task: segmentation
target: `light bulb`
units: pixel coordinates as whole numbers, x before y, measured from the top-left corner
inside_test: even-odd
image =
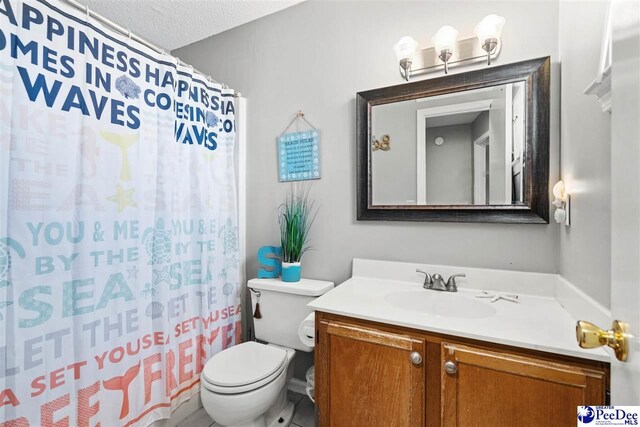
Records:
[[[404,36],[395,44],[393,48],[396,54],[398,61],[408,60],[411,61],[415,53],[417,46],[417,41],[409,36]]]
[[[565,186],[564,182],[561,180],[554,185],[553,190],[553,194],[556,199],[558,199],[563,200],[565,196]]]
[[[438,58],[444,63],[444,71],[446,75],[448,72],[448,62],[453,53],[458,35],[458,31],[450,26],[442,26],[432,38],[431,40],[434,45]]]
[[[497,41],[501,36],[502,29],[506,20],[504,17],[492,14],[485,17],[478,23],[474,29],[474,32],[478,38],[481,44],[485,44],[489,40],[493,40]]]
[[[455,44],[457,40],[459,32],[453,27],[447,25],[440,28],[436,34],[432,37],[431,41],[435,48],[437,54],[440,55],[443,51],[447,51],[452,52],[455,50]]]
[[[474,28],[474,32],[479,40],[481,46],[484,51],[487,52],[487,64],[491,65],[491,54],[496,48],[500,39],[503,26],[506,21],[504,17],[493,14],[491,14],[482,19]]]

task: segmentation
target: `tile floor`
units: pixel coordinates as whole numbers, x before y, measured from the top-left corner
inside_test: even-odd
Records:
[[[288,391],[288,397],[295,405],[295,410],[293,420],[290,426],[293,427],[315,427],[315,420],[314,405],[308,397],[304,395]],[[202,408],[190,416],[184,421],[177,426],[179,427],[218,427],[219,425],[213,422],[206,412]]]

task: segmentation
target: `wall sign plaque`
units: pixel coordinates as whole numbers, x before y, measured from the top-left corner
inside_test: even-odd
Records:
[[[277,138],[278,150],[278,166],[279,181],[284,182],[321,179],[320,145],[320,130],[316,128],[308,121],[304,117],[304,113],[299,111],[296,116],[282,134]],[[299,130],[295,132],[286,132],[294,121],[299,121],[301,118],[312,128],[307,130]]]

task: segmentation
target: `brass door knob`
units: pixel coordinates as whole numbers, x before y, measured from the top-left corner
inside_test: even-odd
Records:
[[[628,357],[628,325],[621,321],[615,320],[612,325],[612,329],[608,331],[603,330],[597,326],[587,321],[579,320],[576,326],[576,336],[579,346],[586,349],[595,348],[603,346],[608,346],[613,349],[618,360],[625,362]]]

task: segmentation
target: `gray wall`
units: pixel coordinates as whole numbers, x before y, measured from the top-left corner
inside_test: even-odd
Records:
[[[428,128],[426,134],[426,201],[428,205],[465,204],[472,204],[472,155],[471,124],[456,125]],[[434,139],[439,136],[444,137],[444,143],[440,146],[434,145]]]
[[[569,280],[599,302],[608,307],[610,303],[611,259],[611,180],[610,115],[602,111],[595,97],[586,95],[582,92],[596,77],[607,6],[604,2],[581,1],[560,4],[560,54],[562,65],[561,85],[562,89],[561,126],[562,149],[561,153],[563,178],[571,195],[571,227],[560,227],[560,273]]]
[[[372,134],[379,139],[386,133],[391,137],[391,149],[387,151],[378,150],[372,153],[373,202],[380,205],[403,204],[415,204],[417,187],[416,180],[416,117],[417,103],[413,101],[401,102],[376,106],[372,108]]]
[[[392,46],[402,35],[411,34],[425,47],[440,26],[447,24],[459,29],[462,37],[472,36],[475,25],[487,14],[496,13],[506,17],[502,51],[496,65],[549,55],[552,59],[551,106],[551,183],[557,179],[559,127],[558,4],[554,2],[542,5],[540,1],[470,1],[459,4],[451,1],[435,2],[333,2],[309,1],[175,51],[176,56],[238,90],[248,98],[248,277],[256,274],[255,254],[259,246],[278,243],[277,208],[290,186],[278,183],[275,140],[298,109],[303,109],[308,119],[322,130],[322,179],[313,182],[312,197],[319,203],[320,211],[311,233],[314,250],[304,256],[303,276],[342,282],[350,276],[351,260],[356,257],[546,272],[556,272],[558,268],[558,227],[554,225],[517,225],[395,222],[356,222],[355,125],[355,92],[402,83]],[[481,63],[452,69],[451,74],[487,66]],[[439,77],[442,72],[435,72],[425,78]]]

